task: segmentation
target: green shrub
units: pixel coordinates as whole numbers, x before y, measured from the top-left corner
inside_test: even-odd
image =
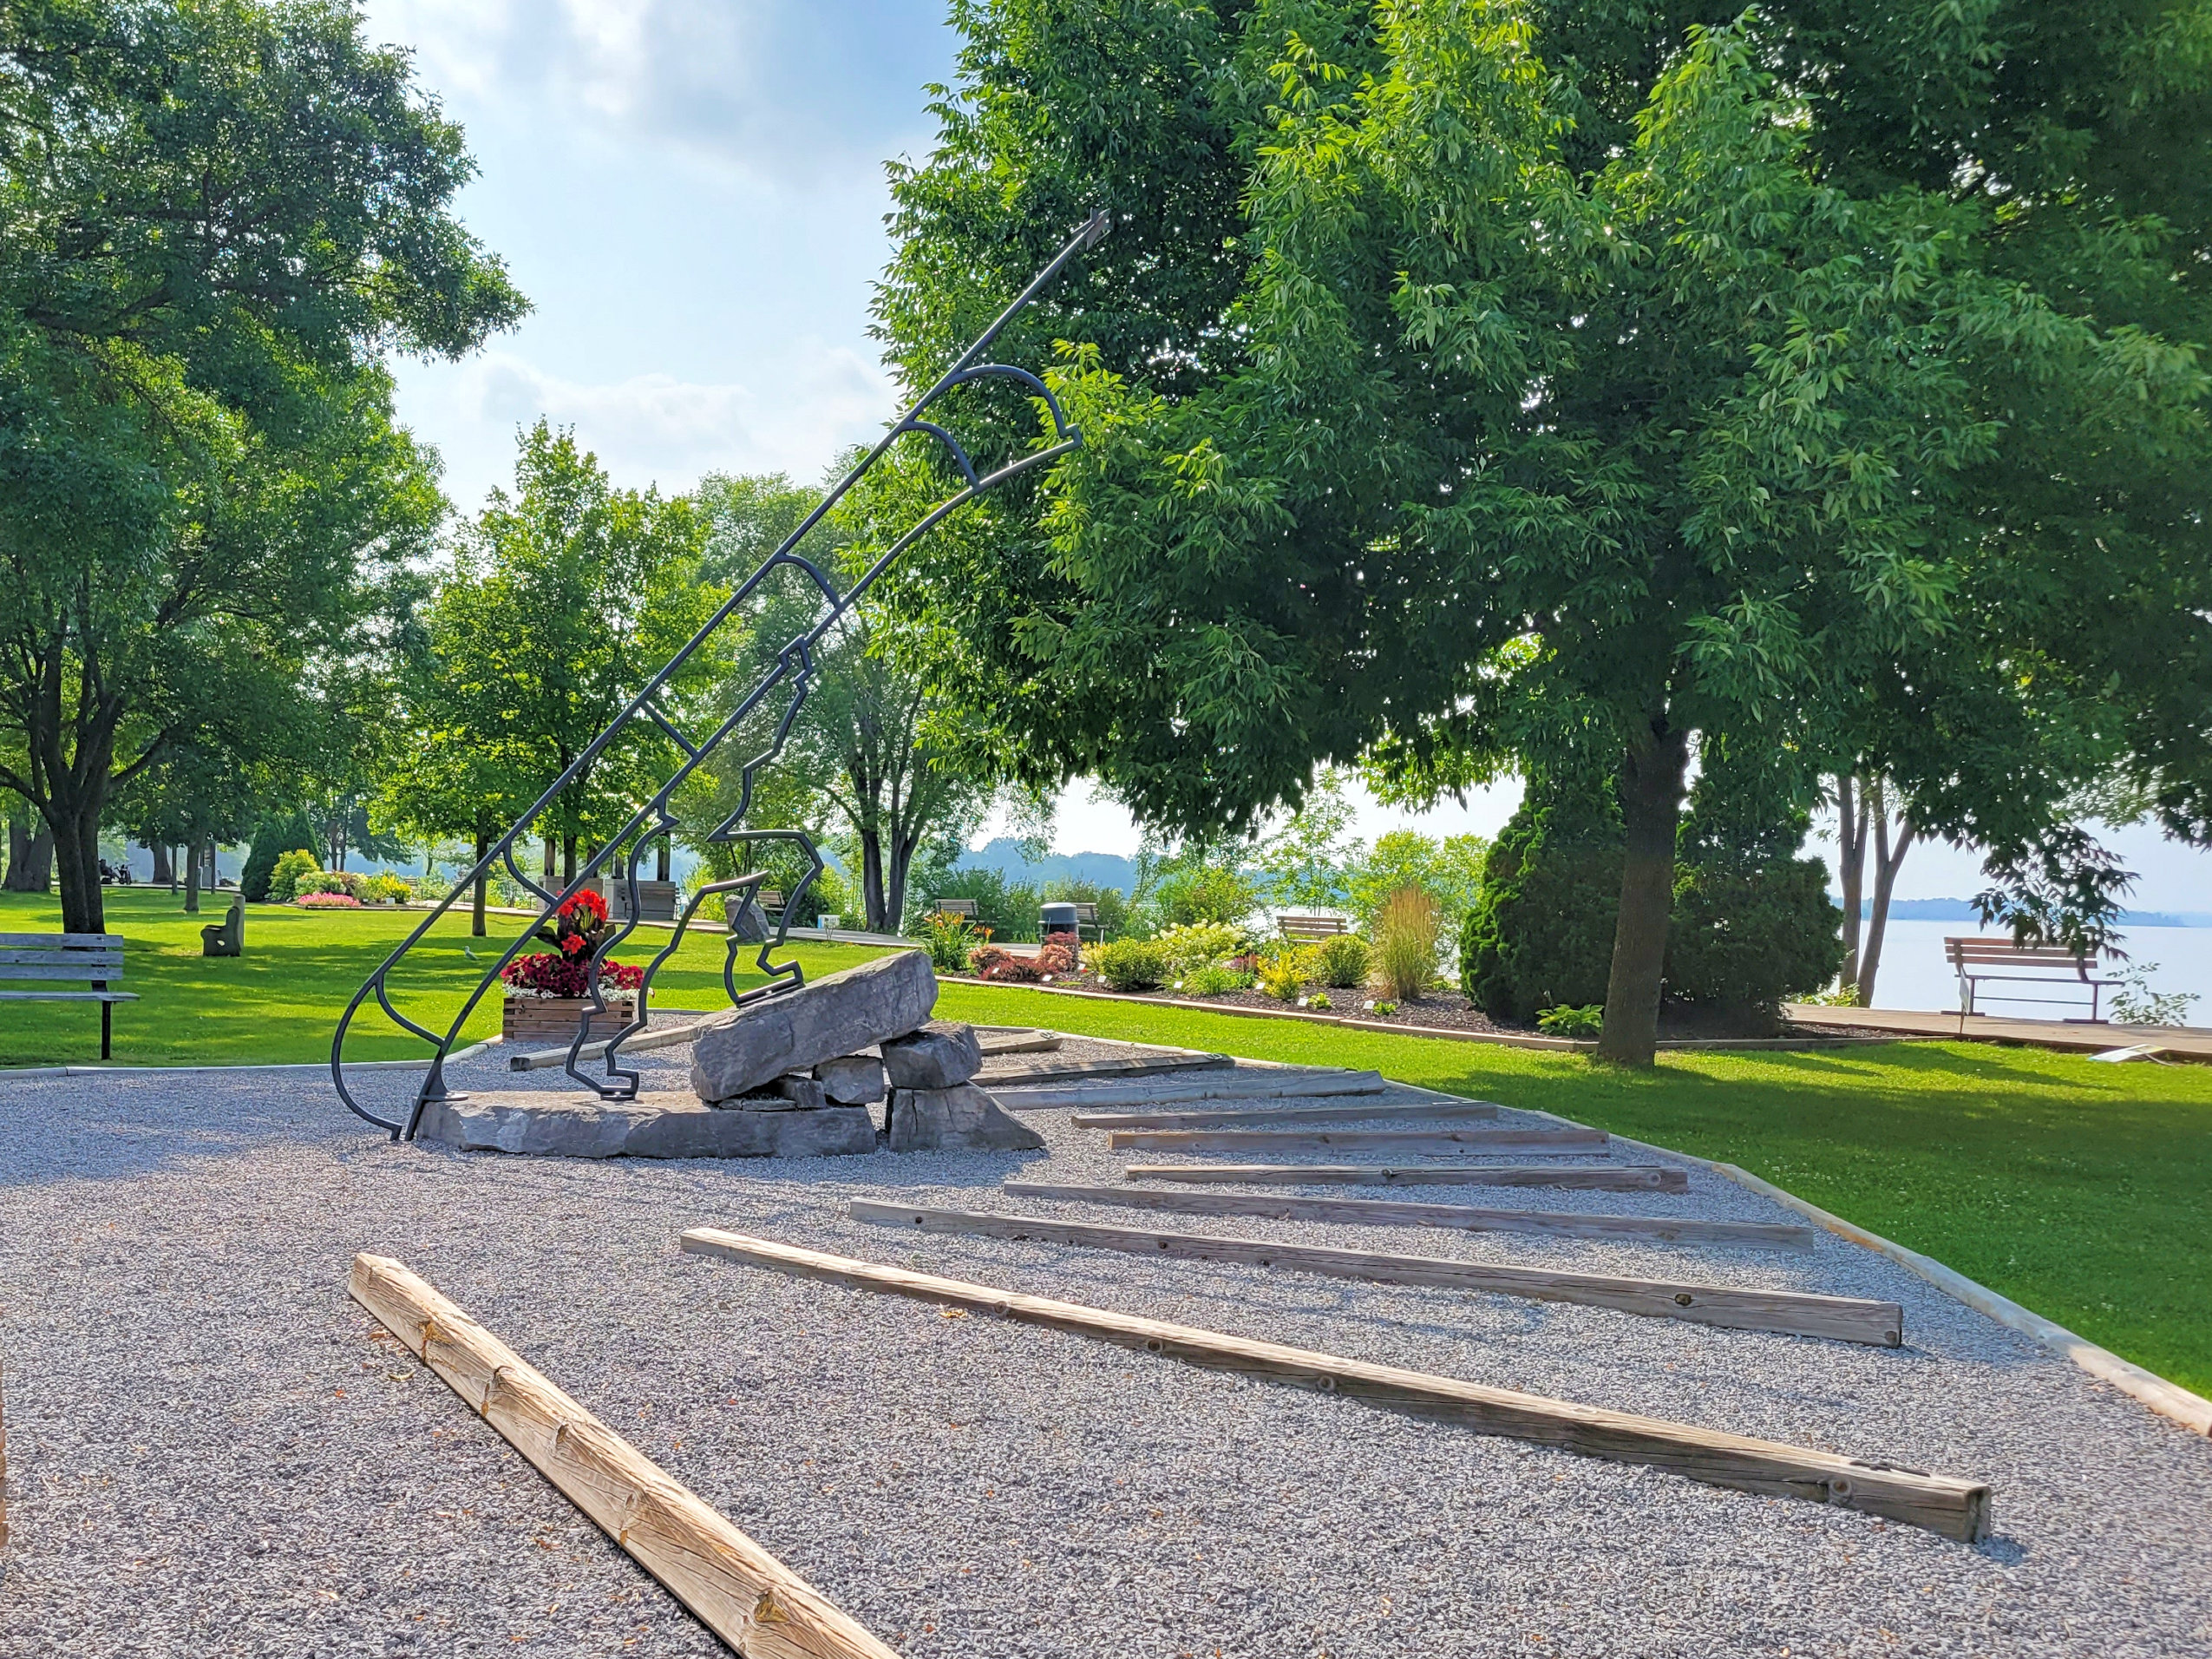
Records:
[[[1527,796],[1490,849],[1477,902],[1467,915],[1459,945],[1460,980],[1468,999],[1495,1020],[1528,1022],[1545,1007],[1601,1003],[1607,989],[1623,862],[1621,836],[1607,790],[1567,789],[1532,778]]]
[[[1234,925],[1252,911],[1258,903],[1259,893],[1253,882],[1235,869],[1221,864],[1206,863],[1172,869],[1164,875],[1149,897],[1163,925],[1175,927],[1207,922]]]
[[[1572,1039],[1594,1039],[1600,1034],[1603,1020],[1603,1005],[1595,1003],[1583,1006],[1561,1005],[1541,1010],[1535,1018],[1539,1030],[1549,1035]]]
[[[1221,961],[1241,949],[1242,936],[1235,927],[1218,922],[1198,922],[1169,927],[1155,935],[1153,941],[1162,949],[1171,974],[1183,974]]]
[[[275,816],[263,820],[252,831],[248,857],[241,871],[239,886],[242,895],[251,902],[268,902],[273,869],[280,856],[286,851],[312,849],[320,841],[304,814],[294,813],[287,816]]]
[[[369,875],[363,882],[360,895],[366,902],[402,904],[410,902],[415,895],[413,884],[407,879],[383,873]]]
[[[1196,997],[1215,996],[1248,988],[1252,981],[1249,976],[1223,965],[1208,965],[1191,970],[1181,980],[1180,988],[1183,994]]]
[[[1295,1002],[1306,982],[1306,977],[1294,954],[1286,953],[1262,962],[1256,976],[1258,987],[1266,993],[1285,1002]]]
[[[1747,869],[1684,869],[1679,873],[1666,953],[1666,993],[1671,999],[1703,1007],[1747,1013],[1770,1025],[1783,1000],[1819,990],[1835,978],[1842,963],[1842,911],[1827,895],[1828,872],[1821,860],[1791,858]]]
[[[1336,988],[1351,988],[1365,984],[1371,969],[1373,954],[1367,941],[1352,934],[1339,934],[1320,943],[1315,954],[1318,959],[1318,978],[1327,986]]]
[[[1334,1007],[1332,1000],[1325,993],[1317,992],[1307,1000],[1306,1006],[1312,1009],[1319,1011],[1326,1011]]]
[[[1405,888],[1387,898],[1378,913],[1375,926],[1374,969],[1381,983],[1397,999],[1416,998],[1436,980],[1442,920],[1434,900],[1418,888]]]
[[[290,903],[298,896],[302,878],[321,875],[319,864],[312,853],[302,849],[283,852],[274,862],[267,889],[267,900],[278,903]],[[336,890],[344,891],[342,882]]]
[[[1129,939],[1093,946],[1087,954],[1088,963],[1112,990],[1137,991],[1157,988],[1169,975],[1165,953],[1155,941]]]

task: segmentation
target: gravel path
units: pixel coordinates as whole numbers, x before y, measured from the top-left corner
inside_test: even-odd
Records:
[[[16,1538],[0,1578],[0,1656],[712,1655],[723,1649],[426,1372],[380,1344],[342,1286],[351,1254],[366,1248],[405,1260],[902,1652],[976,1659],[1292,1659],[1490,1655],[2203,1655],[2212,1643],[2212,1447],[1875,1256],[1827,1236],[1808,1255],[1238,1221],[1216,1229],[1402,1251],[1802,1287],[1902,1302],[1908,1347],[1898,1352],[1633,1318],[1596,1309],[997,1241],[900,1235],[842,1216],[857,1195],[1011,1210],[999,1179],[1111,1180],[1127,1158],[1041,1110],[1050,1155],[920,1155],[768,1164],[560,1163],[389,1144],[347,1116],[313,1078],[206,1074],[0,1083],[0,1327]],[[1997,1537],[1973,1549],[1849,1511],[1733,1493],[1024,1328],[681,1255],[676,1235],[705,1223],[1011,1288],[1989,1480]],[[1696,1170],[1684,1196],[1438,1189],[1398,1195],[1482,1203],[1785,1220],[1765,1201]],[[497,1051],[455,1069],[468,1088],[546,1087],[547,1074],[508,1074]],[[674,1049],[643,1060],[674,1086],[688,1059]],[[1056,1213],[1143,1224],[1135,1213],[1053,1206]]]

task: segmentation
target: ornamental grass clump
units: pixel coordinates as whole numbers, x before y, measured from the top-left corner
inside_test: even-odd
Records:
[[[1382,906],[1376,918],[1373,972],[1378,982],[1397,1000],[1416,1000],[1436,978],[1442,918],[1432,898],[1417,888],[1404,888],[1392,894]]]
[[[1317,951],[1318,976],[1324,984],[1333,988],[1354,988],[1365,983],[1372,965],[1373,952],[1367,941],[1352,934],[1338,934],[1321,943]]]

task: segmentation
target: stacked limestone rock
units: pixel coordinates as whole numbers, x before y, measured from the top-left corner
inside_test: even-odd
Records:
[[[972,1083],[983,1060],[973,1027],[928,1020],[938,987],[926,954],[908,951],[815,981],[797,992],[714,1016],[695,1027],[691,1081],[698,1098],[712,1108],[792,1115],[777,1123],[777,1151],[791,1156],[871,1151],[876,1142],[871,1108],[887,1096],[890,1151],[1037,1149],[1044,1142]]]

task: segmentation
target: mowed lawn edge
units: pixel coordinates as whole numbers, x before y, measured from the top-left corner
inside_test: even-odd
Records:
[[[947,982],[938,1004],[942,1016],[1214,1050],[1246,1058],[1377,1069],[1409,1083],[1539,1110],[1745,1169],[1828,1210],[1928,1256],[2187,1388],[2212,1392],[2212,1067],[2097,1065],[2078,1058],[1982,1045],[1915,1043],[1792,1052],[1667,1053],[1650,1073],[1601,1069],[1580,1056],[1122,1002],[1055,997],[1018,987]],[[422,918],[419,910],[314,911],[249,906],[244,958],[203,958],[198,929],[219,917],[229,895],[212,895],[196,917],[164,889],[112,890],[108,925],[126,937],[124,987],[142,997],[115,1012],[115,1065],[214,1065],[327,1060],[333,1021],[368,972]],[[90,1004],[0,1003],[0,1067],[97,1063],[97,1011]],[[465,915],[448,917],[427,942],[400,1002],[442,1026],[505,940],[471,941]],[[723,935],[692,937],[657,981],[664,1007],[722,1007]],[[417,1059],[423,1046],[372,1013],[348,1043],[349,1059]],[[0,932],[59,931],[59,908],[50,897],[0,894]],[[792,946],[812,974],[880,954],[864,947]],[[465,1032],[472,1039],[497,1031],[497,1001],[487,997]],[[641,961],[666,934],[644,929],[625,957]]]

